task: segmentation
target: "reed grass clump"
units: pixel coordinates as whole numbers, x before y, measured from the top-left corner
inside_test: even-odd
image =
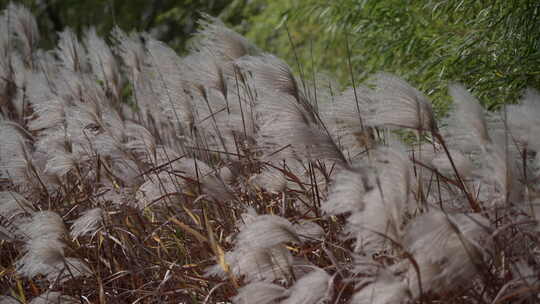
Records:
[[[1,303],[306,303],[536,303],[539,295],[539,230],[538,145],[534,139],[538,125],[540,94],[529,90],[519,104],[505,107],[499,112],[486,112],[465,88],[456,83],[449,88],[455,103],[454,111],[441,122],[435,119],[429,98],[395,75],[377,74],[365,83],[341,92],[332,84],[312,87],[304,80],[296,77],[285,62],[261,50],[214,18],[205,17],[189,54],[183,57],[149,35],[114,30],[107,41],[90,28],[80,40],[69,28],[60,34],[56,50],[39,50],[39,33],[32,15],[23,7],[12,3],[0,16],[0,46],[0,279]]]

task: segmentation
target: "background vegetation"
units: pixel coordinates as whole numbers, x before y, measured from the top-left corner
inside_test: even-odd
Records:
[[[530,90],[520,103],[485,116],[474,95],[492,110],[517,99],[525,86],[538,87],[538,5],[532,2],[382,1],[299,2],[284,1],[138,1],[23,1],[38,17],[37,24],[25,7],[2,2],[0,18],[0,69],[0,295],[0,303],[230,303],[350,303],[536,303],[540,284],[540,188],[540,144],[536,141],[540,126],[540,93]],[[443,114],[449,104],[446,87],[457,80],[473,90],[473,96],[461,85],[449,86],[456,110],[440,125],[431,108]],[[285,59],[260,53],[256,46],[211,17],[196,25],[203,14],[216,15],[263,49]],[[416,87],[387,72],[369,78],[369,86],[346,89],[380,70],[400,75]],[[306,80],[319,88],[314,96],[302,86]],[[402,144],[391,131],[413,135]],[[127,35],[114,26],[143,34]]]
[[[284,0],[268,1],[264,0],[160,1],[125,0],[105,1],[47,1],[41,2],[26,0],[21,2],[32,9],[42,30],[44,44],[53,45],[58,31],[67,26],[81,33],[85,27],[95,26],[100,34],[107,35],[115,24],[126,30],[147,31],[181,52],[185,51],[189,39],[196,30],[197,19],[203,14],[218,16],[228,25],[245,36],[264,50],[274,54],[290,63],[298,74],[305,73],[307,77],[318,71],[336,77],[340,83],[351,84],[349,58],[357,82],[376,71],[386,71],[400,75],[431,97],[439,113],[445,112],[449,101],[445,88],[451,82],[462,82],[491,110],[506,102],[515,102],[525,87],[540,88],[540,2],[532,0],[460,1],[454,0],[405,1],[397,0],[350,0],[330,1],[310,0],[296,1]],[[10,1],[1,0],[0,8]]]

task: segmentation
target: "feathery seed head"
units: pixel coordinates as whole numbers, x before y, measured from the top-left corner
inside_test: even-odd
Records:
[[[103,213],[104,211],[100,208],[95,208],[84,211],[83,213],[73,224],[71,228],[71,236],[75,239],[81,236],[94,233],[99,227],[100,224],[103,219]]]
[[[367,124],[374,126],[382,126],[394,128],[408,128],[420,131],[435,131],[437,127],[430,102],[425,95],[400,78],[391,74],[379,73],[373,77],[373,82],[375,86],[375,90],[370,97],[376,102],[370,105],[371,116],[367,118]]]

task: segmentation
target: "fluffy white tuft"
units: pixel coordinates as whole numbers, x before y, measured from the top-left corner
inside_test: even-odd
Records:
[[[71,228],[71,236],[75,239],[81,236],[88,234],[93,234],[99,227],[103,219],[103,213],[104,211],[100,208],[94,208],[85,211],[77,220],[75,220]]]
[[[24,56],[24,60],[28,62],[32,60],[32,53],[37,49],[37,45],[39,38],[39,33],[36,20],[32,13],[27,8],[22,5],[10,3],[7,8],[8,19],[10,22],[9,26],[11,30],[16,36],[21,43]],[[2,27],[6,26],[2,23]]]
[[[258,144],[268,157],[272,159],[277,159],[301,157],[305,157],[309,159],[318,159],[336,161],[342,163],[346,162],[341,152],[330,136],[319,124],[315,114],[312,109],[306,107],[297,101],[293,96],[283,94],[275,93],[262,96],[257,110],[262,120],[260,124],[260,131],[257,138]]]
[[[300,239],[308,241],[317,240],[321,239],[324,235],[324,229],[318,224],[312,221],[305,220],[301,219],[298,223],[293,225],[296,232]]]
[[[353,214],[349,219],[349,223],[347,229],[350,233],[356,236],[356,250],[362,250],[368,253],[373,253],[388,246],[391,242],[388,238],[395,241],[399,240],[403,233],[403,224],[405,221],[405,215],[410,207],[410,192],[412,180],[411,177],[412,172],[410,161],[407,155],[401,146],[396,143],[388,147],[382,147],[377,150],[375,154],[376,161],[375,165],[376,175],[376,179],[375,183],[369,191],[363,196],[364,208],[360,211]]]
[[[489,249],[491,244],[487,230],[489,226],[489,221],[478,214],[463,214],[447,215],[439,211],[432,211],[413,220],[407,229],[404,243],[407,251],[411,253],[419,266],[423,291],[448,292],[476,274],[478,267],[483,261],[485,251]],[[407,274],[412,294],[417,297],[419,293],[418,279],[416,270],[411,266]]]
[[[243,37],[237,33],[227,28],[219,19],[208,16],[205,16],[205,19],[201,19],[199,22],[201,29],[197,32],[200,39],[195,45],[194,49],[205,50],[209,52],[214,56],[218,56],[223,60],[233,60],[249,54],[254,54],[259,51]]]
[[[98,37],[95,28],[92,27],[86,32],[85,43],[92,71],[96,78],[100,81],[102,81],[105,86],[107,91],[111,93],[117,99],[119,98],[121,91],[120,77],[118,74],[118,69],[116,61],[112,54],[111,50],[102,38]]]
[[[329,191],[328,197],[322,206],[322,210],[328,214],[333,215],[341,214],[349,212],[358,212],[364,208],[363,196],[372,188],[371,183],[368,179],[365,168],[352,168],[342,170],[336,174],[333,184]]]
[[[381,273],[375,281],[364,287],[358,292],[354,294],[351,303],[360,304],[390,304],[407,303],[407,301],[410,297],[408,291],[407,285],[397,277],[387,273]]]
[[[405,81],[394,75],[383,73],[379,73],[373,77],[372,81],[376,88],[371,97],[375,102],[370,106],[370,114],[367,119],[368,124],[374,126],[382,126],[394,128],[409,128],[417,130],[431,131],[437,128],[431,105],[426,96],[413,87]]]
[[[59,35],[58,50],[57,48],[56,53],[63,67],[72,71],[81,71],[86,69],[86,64],[85,59],[87,55],[83,47],[80,43],[76,35],[72,30],[68,28],[61,32]]]
[[[452,135],[462,137],[468,142],[474,143],[482,147],[491,141],[488,131],[482,108],[478,101],[461,85],[457,84],[449,86],[449,93],[453,98],[455,105],[455,109],[452,117],[454,118],[452,131],[453,131]]]
[[[470,175],[473,173],[473,164],[469,158],[458,150],[453,149],[449,149],[449,153],[455,166],[457,171],[463,179],[471,176]],[[450,175],[456,174],[448,157],[448,155],[444,152],[438,152],[431,161],[432,166],[443,174]]]
[[[540,151],[540,144],[536,139],[540,131],[540,92],[529,88],[525,93],[518,105],[509,105],[506,107],[507,115],[507,123],[514,138],[526,147],[535,151]]]
[[[289,290],[290,296],[285,300],[280,303],[285,304],[315,304],[324,303],[331,298],[332,294],[331,282],[331,277],[325,270],[316,267],[315,269],[298,280]]]
[[[287,293],[287,289],[281,286],[274,284],[262,282],[254,282],[256,283],[251,283],[239,289],[238,295],[237,295],[232,299],[233,303],[238,304],[270,304],[274,303],[284,297]]]
[[[30,221],[27,215],[31,214],[34,210],[32,204],[22,196],[16,192],[10,191],[0,192],[0,239],[9,239],[23,237],[24,231],[20,230],[21,226]]]
[[[300,94],[297,81],[294,77],[289,67],[286,63],[274,56],[269,54],[263,54],[265,55],[245,57],[237,61],[236,64],[243,69],[252,73],[255,81],[254,85],[259,91],[264,90],[270,91],[266,93],[277,92],[294,97],[298,101],[300,101]]]
[[[22,258],[16,262],[17,272],[23,276],[30,278],[32,278],[38,275],[48,275],[57,271],[56,266],[63,263],[64,259],[64,250],[65,244],[58,239],[49,237],[43,237],[30,240],[25,246],[26,252]]]
[[[15,298],[10,296],[2,296],[4,295],[0,296],[0,304],[19,304],[22,303]]]
[[[60,263],[56,264],[53,271],[47,274],[47,280],[51,282],[58,282],[63,283],[68,280],[77,278],[82,277],[88,277],[92,275],[92,272],[84,262],[76,258],[67,258]]]
[[[61,238],[65,231],[64,223],[61,217],[57,213],[50,211],[41,211],[33,214],[31,222],[22,226],[21,229],[30,240],[41,239],[57,239]]]
[[[237,237],[237,246],[241,248],[268,248],[288,242],[300,242],[293,225],[287,220],[281,217],[273,215],[262,215],[255,218],[253,222],[244,226],[244,227]]]
[[[33,299],[28,303],[31,304],[60,304],[58,303],[67,304],[75,304],[80,303],[80,301],[72,297],[63,294],[59,292],[48,291]]]

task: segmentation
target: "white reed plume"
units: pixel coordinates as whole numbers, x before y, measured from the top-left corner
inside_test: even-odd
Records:
[[[168,119],[174,124],[178,124],[187,132],[194,123],[195,116],[191,98],[186,92],[188,88],[182,72],[185,70],[178,55],[169,47],[163,43],[149,38],[150,39],[146,45],[149,53],[149,59],[151,64],[152,82],[152,88],[157,95],[160,106]]]
[[[282,245],[275,245],[277,246],[263,248],[241,247],[236,247],[233,252],[228,252],[225,256],[225,261],[230,267],[231,273],[239,277],[244,275],[245,282],[251,282],[260,281],[271,282],[277,280],[288,280],[292,277],[293,258],[290,252]],[[209,276],[214,275],[224,278],[228,275],[223,269],[221,265],[214,265],[206,269],[205,275]]]
[[[405,303],[410,297],[406,283],[399,278],[387,272],[381,271],[381,272],[375,281],[364,287],[358,292],[354,294],[351,303],[360,304],[390,304]]]
[[[281,217],[273,215],[261,215],[256,217],[254,221],[243,228],[236,239],[238,248],[268,248],[288,242],[299,242],[299,238],[293,225],[287,220]]]
[[[371,96],[373,94],[372,90],[366,87],[360,86],[355,88],[350,88],[345,91],[333,101],[325,103],[320,106],[324,118],[328,128],[334,137],[339,146],[344,150],[344,154],[354,159],[357,154],[374,145],[374,139],[372,133],[372,128],[368,125],[370,114],[370,109],[373,105],[374,101]]]
[[[46,237],[33,239],[29,240],[25,246],[26,254],[16,262],[17,272],[23,276],[30,278],[32,278],[38,275],[48,275],[56,271],[56,265],[64,263],[64,250],[65,244],[60,240],[55,238],[44,236]]]
[[[540,93],[532,88],[525,91],[525,92],[518,105],[509,105],[506,107],[507,115],[507,123],[513,137],[527,148],[536,151],[540,151],[540,144],[536,139],[537,134],[540,132]]]
[[[81,302],[77,299],[70,296],[65,295],[59,292],[49,291],[48,291],[33,299],[28,303],[31,304],[56,304],[60,303],[65,304],[76,304]]]
[[[192,50],[206,50],[219,59],[219,61],[230,61],[246,55],[254,54],[258,53],[257,48],[250,43],[242,36],[226,27],[219,19],[208,16],[204,16],[204,18],[199,21],[200,29],[197,34],[199,41],[196,42]]]
[[[28,139],[18,124],[0,120],[0,176],[8,178],[14,183],[18,185],[25,185],[29,183],[29,175],[30,173],[28,169],[29,163],[28,156],[28,149],[27,145]]]
[[[20,304],[21,302],[14,297],[5,295],[7,296],[2,295],[1,297],[0,295],[0,304]]]
[[[11,31],[21,43],[22,47],[22,52],[24,55],[24,60],[29,63],[32,59],[32,54],[37,48],[37,44],[40,37],[35,18],[31,12],[27,8],[22,5],[10,3],[7,8],[4,14],[9,14],[8,18],[10,22],[9,27]],[[3,28],[6,24],[1,24]]]
[[[61,66],[72,71],[83,71],[87,69],[87,65],[86,60],[87,56],[86,52],[81,44],[78,39],[76,35],[72,30],[68,28],[63,31],[59,34],[59,40],[57,49],[56,53],[60,61]]]
[[[449,149],[449,153],[451,158],[458,173],[462,178],[466,178],[470,177],[473,172],[474,168],[472,161],[465,155],[458,150],[453,149]],[[430,163],[436,169],[441,173],[447,175],[451,175],[456,174],[448,156],[445,152],[436,153]]]
[[[453,99],[455,104],[454,112],[452,116],[453,120],[451,121],[452,127],[452,136],[462,137],[468,145],[478,145],[483,149],[491,140],[487,129],[487,125],[484,116],[484,111],[479,103],[462,85],[454,84],[449,87],[449,92]]]
[[[23,196],[16,192],[12,191],[2,191],[0,194],[0,215],[7,217],[15,217],[22,214],[29,214],[33,212],[34,208],[31,202],[25,199]]]
[[[346,162],[341,152],[330,136],[319,124],[315,114],[312,109],[306,107],[297,101],[293,96],[277,93],[270,94],[267,93],[261,97],[257,109],[262,120],[260,124],[260,130],[257,137],[259,147],[267,154],[270,159],[278,159],[299,157],[303,158],[335,161],[341,164],[345,164]]]
[[[370,108],[370,114],[367,118],[367,124],[374,126],[383,126],[393,128],[409,128],[421,131],[432,131],[437,129],[436,123],[432,109],[431,104],[425,95],[400,78],[394,75],[383,73],[378,73],[371,80],[376,87],[374,92],[370,97],[375,101]]]
[[[22,196],[16,192],[10,191],[0,192],[0,239],[10,239],[23,237],[24,232],[20,230],[20,227],[31,220],[26,216],[30,214],[35,210],[31,203]]]
[[[57,213],[50,211],[40,211],[33,214],[31,222],[21,227],[28,239],[32,240],[39,239],[60,239],[65,232],[65,228],[64,223],[62,219]]]
[[[362,198],[364,205],[363,209],[352,214],[348,221],[347,231],[356,237],[356,250],[371,254],[392,244],[391,240],[398,241],[402,236],[406,213],[411,207],[411,195],[410,190],[413,182],[411,178],[412,170],[409,158],[400,145],[395,142],[392,146],[379,148],[375,153],[376,163],[374,163],[376,172],[376,180],[369,191]]]
[[[301,219],[298,223],[293,225],[297,235],[303,241],[307,241],[318,240],[324,237],[324,229],[318,224],[314,222]]]
[[[73,239],[89,234],[95,233],[99,228],[103,220],[103,215],[104,211],[100,208],[95,208],[84,211],[83,213],[78,219],[73,222],[71,229],[71,235]]]
[[[285,304],[318,304],[331,299],[332,295],[332,277],[324,270],[316,267],[315,269],[302,277],[288,290],[289,296],[288,298],[280,303]]]
[[[289,292],[284,287],[274,284],[262,282],[254,282],[256,283],[251,283],[239,289],[238,295],[237,295],[232,299],[233,303],[238,304],[269,304],[276,303],[285,296]]]
[[[136,200],[140,208],[144,208],[154,204],[162,204],[165,202],[169,202],[172,196],[178,196],[186,189],[184,181],[180,178],[175,177],[174,175],[167,172],[159,172],[161,173],[149,175],[147,180],[137,189],[136,196]]]
[[[286,63],[274,56],[269,54],[264,54],[259,56],[251,56],[242,58],[234,63],[242,69],[248,71],[253,75],[254,80],[253,87],[260,91],[267,90],[270,95],[272,91],[291,96],[300,102],[300,93],[297,81],[289,67]]]
[[[68,257],[61,262],[57,263],[52,271],[48,273],[46,277],[49,282],[57,282],[62,284],[71,279],[74,279],[82,277],[91,277],[92,273],[91,269],[81,260],[76,258],[72,258]]]
[[[489,221],[478,214],[458,214],[448,215],[438,211],[432,211],[413,220],[407,229],[404,243],[406,249],[414,258],[419,268],[419,272],[423,292],[448,292],[475,276],[484,261],[484,257],[491,247],[489,232]],[[407,273],[409,285],[412,293],[415,297],[419,296],[418,272],[411,264]]]
[[[366,169],[358,167],[358,168],[345,169],[338,172],[335,176],[335,180],[329,190],[328,198],[327,199],[322,206],[322,210],[328,214],[333,215],[341,214],[349,212],[358,212],[365,208],[363,198],[367,191],[371,191],[374,184],[372,180],[370,182]]]
[[[85,43],[90,64],[93,73],[98,80],[102,81],[108,91],[113,95],[116,100],[120,97],[121,84],[117,63],[109,47],[102,38],[98,37],[95,28],[91,27],[86,33],[85,38]]]

